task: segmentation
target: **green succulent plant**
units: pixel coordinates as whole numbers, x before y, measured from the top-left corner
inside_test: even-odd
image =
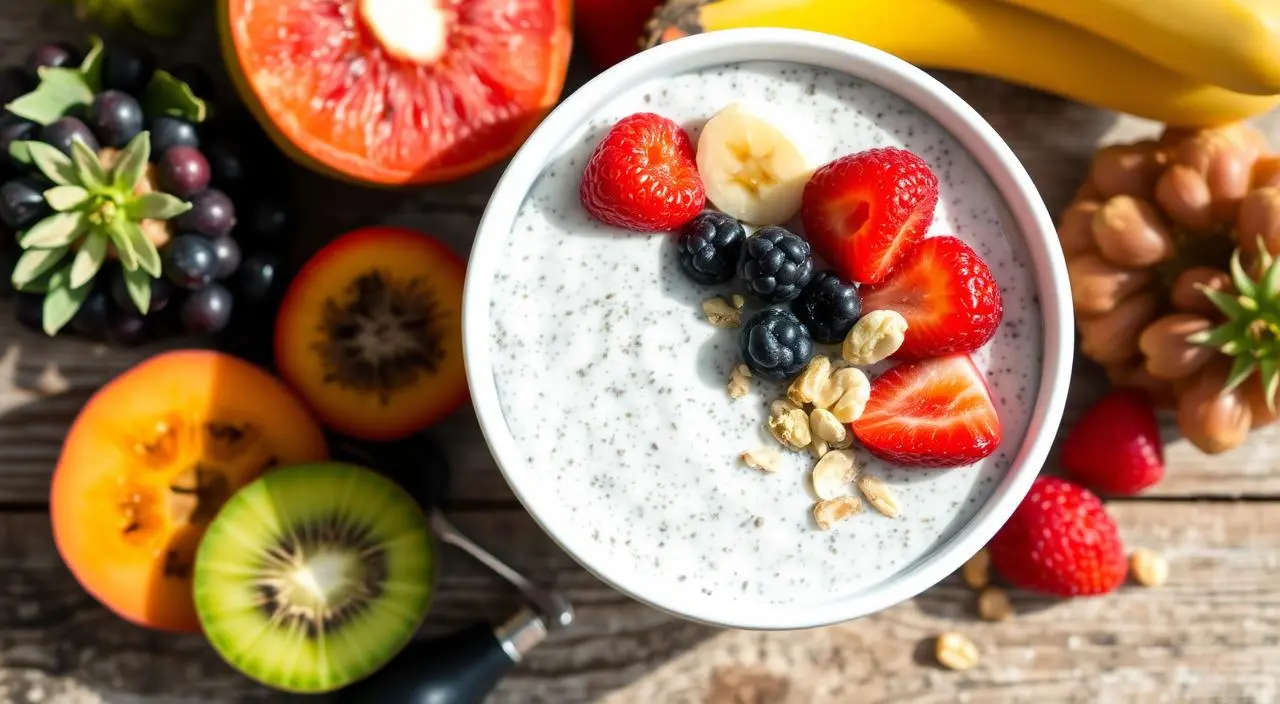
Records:
[[[1225,321],[1212,329],[1193,334],[1186,339],[1193,344],[1209,347],[1234,358],[1222,393],[1232,391],[1255,373],[1259,374],[1269,411],[1276,412],[1276,394],[1280,387],[1280,262],[1268,252],[1263,241],[1258,242],[1258,278],[1251,277],[1241,262],[1241,252],[1238,248],[1232,254],[1229,270],[1235,293],[1226,293],[1201,285],[1199,289],[1225,317]]]
[[[143,233],[142,222],[171,220],[192,206],[175,196],[144,187],[150,153],[150,133],[143,131],[130,141],[109,166],[80,139],[72,142],[70,157],[51,145],[37,141],[16,141],[9,146],[11,159],[32,166],[53,183],[42,196],[53,213],[16,235],[23,252],[14,269],[11,280],[16,290],[43,294],[43,328],[53,336],[73,318],[92,290],[93,280],[109,257],[116,256],[122,265],[129,296],[143,315],[150,307],[151,281],[161,275],[161,259],[155,244]],[[35,89],[5,105],[7,112],[46,126],[72,111],[88,107],[101,89],[102,41],[91,36],[91,47],[80,67],[42,67],[39,71],[40,82]],[[173,115],[198,124],[207,117],[207,106],[187,85],[166,72],[157,69],[140,99],[147,115]]]
[[[140,224],[145,220],[167,220],[188,211],[192,205],[170,194],[143,188],[150,152],[149,132],[141,132],[123,149],[113,167],[107,168],[96,153],[78,139],[72,142],[70,157],[49,144],[29,142],[25,145],[35,166],[55,185],[43,192],[44,200],[54,212],[17,235],[19,245],[24,251],[13,270],[12,281],[16,290],[44,292],[43,323],[45,333],[53,336],[75,316],[93,288],[93,281],[112,252],[119,258],[130,298],[143,315],[149,311],[152,280],[161,275],[161,259],[155,244],[146,236]]]

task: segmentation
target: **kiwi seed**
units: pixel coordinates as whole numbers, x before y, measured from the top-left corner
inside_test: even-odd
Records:
[[[434,293],[419,276],[395,282],[387,273],[374,269],[357,276],[347,287],[348,301],[341,303],[332,298],[325,300],[321,331],[324,338],[312,347],[321,356],[324,368],[324,382],[364,393],[376,394],[381,405],[387,405],[394,391],[414,385],[422,375],[436,373],[444,358],[443,332],[440,328],[441,311]]]

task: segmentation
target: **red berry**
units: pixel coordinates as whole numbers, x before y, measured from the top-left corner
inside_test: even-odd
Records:
[[[806,233],[815,251],[845,278],[858,283],[875,284],[885,279],[902,260],[911,245],[923,238],[931,223],[938,198],[938,179],[925,161],[907,150],[896,148],[877,148],[839,158],[818,169],[807,184],[803,194],[801,214]]]
[[[872,381],[870,397],[863,413],[851,426],[857,439],[872,455],[891,463],[905,466],[942,468],[968,465],[991,455],[1002,441],[1002,426],[983,376],[966,354],[952,356],[899,365]]]
[[[881,284],[863,288],[864,311],[888,309],[901,313],[908,323],[904,341],[893,357],[900,360],[915,360],[973,351],[983,346],[993,337],[1003,317],[1002,296],[998,285],[987,264],[971,247],[955,237],[943,236],[925,239],[908,248],[902,264]]]
[[[706,201],[704,187],[697,171],[694,146],[686,132],[676,122],[652,113],[637,113],[618,121],[596,148],[586,164],[580,186],[581,203],[590,215],[603,223],[632,230],[651,232],[677,230],[703,211]]]
[[[988,545],[994,569],[1014,586],[1032,591],[1062,597],[1096,595],[1113,591],[1125,581],[1128,566],[1125,552],[1115,524],[1098,498],[1086,489],[1057,477],[1039,477],[1010,519]]]
[[[1133,495],[1157,483],[1164,475],[1164,457],[1155,410],[1150,398],[1140,390],[1121,388],[1111,392],[1096,403],[1079,419],[1066,436],[1061,455],[1061,467],[1071,478],[1096,491],[1117,495]]]

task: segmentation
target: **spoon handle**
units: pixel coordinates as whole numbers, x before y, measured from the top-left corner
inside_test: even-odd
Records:
[[[546,637],[547,629],[541,618],[530,609],[525,608],[496,628],[488,624],[476,624],[444,637],[417,641],[409,645],[378,673],[341,691],[335,704],[481,704],[504,677],[517,665],[524,655]]]

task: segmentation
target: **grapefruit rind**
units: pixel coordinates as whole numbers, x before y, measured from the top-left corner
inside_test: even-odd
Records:
[[[219,0],[218,18],[221,52],[231,80],[245,105],[279,149],[299,165],[335,179],[358,185],[392,188],[414,185],[430,185],[453,181],[473,175],[510,157],[527,139],[555,105],[563,92],[572,47],[571,0],[551,0],[556,13],[557,31],[545,41],[552,49],[551,73],[547,76],[544,94],[536,104],[528,106],[527,120],[509,142],[477,155],[468,162],[449,168],[432,168],[410,171],[386,168],[370,160],[335,149],[307,135],[294,116],[274,115],[244,69],[246,52],[243,24],[233,17],[241,0]]]

